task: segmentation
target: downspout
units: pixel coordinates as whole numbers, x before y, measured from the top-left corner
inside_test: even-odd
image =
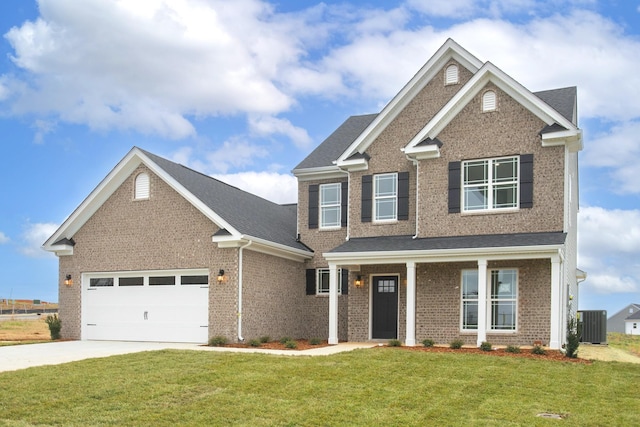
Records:
[[[419,191],[419,163],[416,159],[412,159],[409,155],[405,155],[408,160],[413,163],[416,168],[416,195],[415,200],[416,204],[415,209],[416,209],[415,216],[416,223],[415,228],[415,234],[412,239],[418,238],[419,230],[419,196],[420,192]]]
[[[238,253],[238,311],[237,315],[238,319],[237,326],[237,338],[239,342],[244,342],[244,339],[242,335],[242,318],[243,296],[243,250],[249,246],[254,242],[249,240],[245,245],[240,247]]]
[[[351,207],[350,200],[349,200],[351,195],[350,180],[351,175],[348,171],[347,176],[348,180],[347,185],[348,188],[347,193],[347,197],[348,199],[346,204],[347,214],[346,237],[345,241],[349,241],[350,237],[350,205]]]

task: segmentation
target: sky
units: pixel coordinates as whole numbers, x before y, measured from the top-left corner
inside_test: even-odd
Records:
[[[482,61],[490,61],[533,92],[577,85],[579,124],[584,133],[584,149],[580,154],[579,266],[589,277],[580,285],[579,310],[607,310],[610,316],[631,303],[640,303],[640,185],[636,177],[640,160],[640,0],[435,0],[314,2],[241,0],[147,0],[143,2],[122,0],[1,0],[0,13],[0,298],[57,300],[57,258],[40,247],[134,145],[280,203],[296,202],[296,181],[290,171],[349,116],[379,112],[449,37]]]

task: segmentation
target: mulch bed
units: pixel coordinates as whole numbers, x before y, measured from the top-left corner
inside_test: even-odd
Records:
[[[533,354],[530,349],[523,348],[520,353],[514,353],[506,352],[504,348],[500,348],[489,351],[484,351],[478,348],[470,348],[452,349],[448,347],[442,347],[438,346],[430,347],[417,346],[413,347],[390,347],[385,345],[381,346],[390,350],[401,350],[425,352],[438,353],[477,354],[490,356],[507,357],[515,357],[542,360],[546,360],[587,364],[593,363],[588,360],[577,358],[568,358],[560,351],[547,349],[544,355]],[[267,349],[297,351],[328,346],[328,342],[326,340],[316,345],[309,344],[309,340],[297,339],[297,349],[290,349],[278,341],[263,343],[258,347],[253,347],[246,343],[234,343],[226,344],[225,347],[240,348]]]

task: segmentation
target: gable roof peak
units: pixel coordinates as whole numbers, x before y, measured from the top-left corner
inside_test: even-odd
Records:
[[[481,61],[449,37],[444,43],[401,90],[383,109],[367,127],[340,156],[336,162],[337,166],[348,166],[345,162],[355,154],[364,152],[382,132],[397,116],[421,91],[452,58],[472,73],[476,73],[483,65]]]

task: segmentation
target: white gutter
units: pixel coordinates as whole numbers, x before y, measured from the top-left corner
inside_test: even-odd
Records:
[[[242,335],[242,318],[243,296],[243,249],[251,245],[254,241],[248,241],[245,245],[240,247],[238,253],[238,311],[237,315],[238,319],[237,326],[237,337],[239,342],[244,342],[244,339]]]

